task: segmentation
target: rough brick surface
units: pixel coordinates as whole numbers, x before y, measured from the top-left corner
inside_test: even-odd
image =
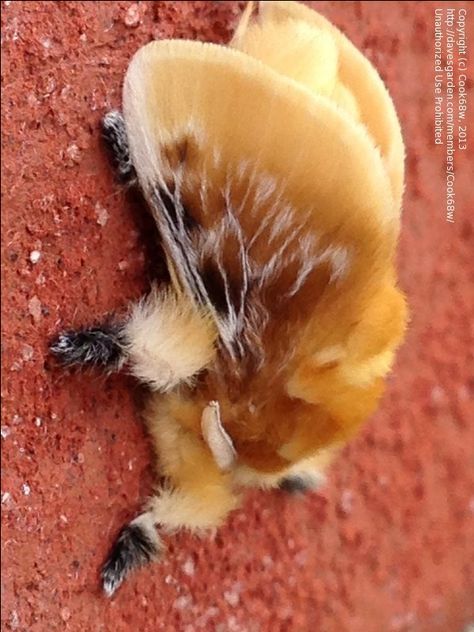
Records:
[[[138,415],[140,392],[129,378],[63,374],[48,365],[47,340],[63,326],[82,325],[120,308],[143,292],[155,266],[143,235],[148,232],[143,210],[115,184],[99,139],[98,122],[104,111],[119,105],[122,77],[133,51],[152,38],[183,37],[225,42],[242,8],[242,2],[13,2],[2,2],[3,65],[2,152],[3,334],[2,629],[35,632],[165,631],[268,632],[460,632],[474,616],[473,313],[474,198],[467,153],[456,156],[457,214],[454,225],[444,222],[442,153],[433,143],[432,51],[434,2],[309,2],[339,25],[375,63],[393,94],[406,138],[408,176],[399,264],[402,285],[408,294],[413,320],[380,411],[332,468],[328,488],[310,498],[292,501],[281,494],[252,494],[226,527],[203,542],[184,534],[169,539],[170,553],[165,562],[138,573],[109,603],[98,591],[98,569],[113,538],[152,487],[151,455]]]

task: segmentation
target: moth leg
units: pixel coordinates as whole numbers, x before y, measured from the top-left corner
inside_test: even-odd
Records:
[[[128,140],[125,122],[122,113],[114,110],[107,113],[102,120],[102,133],[105,143],[109,150],[112,160],[120,181],[126,184],[135,184],[137,177],[136,172],[131,160]]]
[[[209,364],[215,356],[215,340],[217,336],[214,324],[210,317],[198,309],[183,295],[178,295],[170,290],[160,292],[153,290],[148,296],[137,303],[131,308],[129,317],[119,324],[105,325],[63,332],[54,340],[50,347],[52,354],[65,366],[83,365],[100,367],[110,370],[120,370],[126,362],[129,372],[153,390],[166,391],[190,379]]]
[[[59,334],[49,347],[51,352],[63,366],[92,366],[112,370],[119,370],[126,359],[126,353],[122,327],[116,323],[99,326],[68,331]]]
[[[320,464],[316,458],[312,459],[310,458],[299,464],[298,468],[289,473],[280,480],[278,484],[279,489],[293,495],[305,494],[317,490],[326,484],[326,477],[323,470],[319,466]]]
[[[314,490],[318,487],[317,482],[309,479],[309,478],[299,475],[294,475],[283,478],[278,485],[280,489],[292,495],[305,494]]]
[[[161,471],[167,480],[166,484],[149,502],[144,512],[122,529],[102,569],[102,583],[105,594],[110,597],[130,573],[141,566],[160,558],[164,547],[157,529],[169,533],[183,528],[198,532],[219,526],[231,510],[237,508],[238,500],[231,485],[231,476],[220,470],[207,446],[198,435],[184,428],[170,413],[160,397],[152,405],[147,415],[149,428],[159,459]],[[190,411],[188,402],[183,402],[181,411],[179,401],[174,400],[173,412],[183,416],[195,415],[194,423],[198,423],[201,412],[194,407]]]
[[[146,299],[136,304],[131,311],[131,315],[124,328],[129,357],[128,362],[130,371],[136,378],[156,391],[167,391],[182,383],[190,382],[191,378],[208,366],[216,356],[215,342],[217,335],[215,324],[209,315],[199,309],[183,294],[168,289],[161,292],[153,290]]]
[[[145,512],[123,527],[118,536],[101,571],[102,586],[106,596],[111,597],[130,573],[144,565],[157,559],[163,548],[161,540],[157,532],[152,514],[149,512]]]
[[[200,429],[203,410],[184,397],[173,393],[165,397],[156,395],[152,396],[146,412],[146,423],[157,455],[161,473],[166,477],[167,485],[150,501],[149,509],[153,514],[156,522],[166,529],[171,530],[182,527],[197,530],[212,528],[220,525],[230,511],[238,505],[238,499],[233,484],[232,472],[222,470],[208,446],[201,435]]]

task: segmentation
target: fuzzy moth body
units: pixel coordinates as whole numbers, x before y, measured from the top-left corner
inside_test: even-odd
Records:
[[[102,572],[105,592],[110,596],[133,569],[157,557],[162,547],[155,525],[165,532],[182,527],[198,531],[219,525],[238,504],[239,490],[247,486],[276,487],[294,492],[313,487],[332,458],[376,407],[407,321],[404,298],[397,286],[394,259],[399,231],[404,172],[404,149],[398,121],[390,96],[373,66],[339,31],[319,14],[296,2],[262,2],[249,4],[229,46],[177,40],[153,41],[134,55],[124,80],[123,111],[107,114],[102,127],[121,179],[139,186],[159,230],[170,274],[170,287],[155,289],[131,310],[130,317],[101,333],[95,328],[62,334],[51,349],[66,364],[97,364],[126,369],[151,388],[146,420],[166,482],[146,506],[144,513],[122,531]]]

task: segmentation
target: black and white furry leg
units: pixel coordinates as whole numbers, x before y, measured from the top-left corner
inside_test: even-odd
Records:
[[[126,363],[130,373],[153,390],[167,391],[183,382],[187,382],[209,364],[215,356],[215,342],[217,334],[213,322],[208,314],[198,309],[183,295],[179,295],[170,290],[159,291],[155,288],[148,296],[137,303],[130,310],[129,316],[120,323],[104,325],[61,333],[51,344],[50,351],[63,366],[79,365],[103,368],[109,371],[119,371]]]
[[[228,514],[238,506],[239,499],[232,484],[232,476],[218,467],[211,452],[198,434],[185,430],[168,409],[171,402],[179,408],[179,402],[174,395],[167,401],[161,394],[151,398],[146,416],[149,429],[162,469],[162,473],[167,482],[148,502],[145,511],[122,530],[102,570],[103,590],[109,597],[133,570],[158,558],[163,549],[155,524],[163,532],[169,534],[183,528],[201,534],[222,524]],[[188,400],[184,398],[180,401],[188,411]]]
[[[282,479],[279,484],[279,489],[293,495],[300,495],[317,490],[324,482],[324,478],[322,476],[314,475],[307,473],[302,473],[288,476]]]
[[[105,595],[111,597],[131,572],[158,558],[162,549],[162,545],[154,524],[153,515],[149,512],[145,512],[125,526],[121,531],[101,571],[102,584]]]
[[[66,366],[90,366],[114,370],[119,370],[127,359],[124,335],[121,327],[112,325],[104,325],[99,327],[86,328],[75,331],[67,331],[60,334],[50,345],[50,350],[60,363]]]
[[[111,111],[106,114],[102,120],[102,131],[103,137],[111,155],[113,163],[118,175],[119,179],[122,183],[132,185],[136,183],[137,176],[130,157],[129,146],[125,122],[122,114],[118,111]]]

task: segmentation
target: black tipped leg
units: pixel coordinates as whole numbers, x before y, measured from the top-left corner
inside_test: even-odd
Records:
[[[102,570],[101,574],[103,589],[106,596],[111,597],[131,572],[156,559],[161,551],[159,539],[155,529],[145,514],[123,528]]]
[[[125,122],[122,114],[118,111],[111,111],[105,115],[102,121],[102,131],[103,137],[111,155],[112,160],[120,181],[131,185],[136,182],[136,173],[131,160]]]
[[[279,487],[281,490],[293,495],[305,494],[309,492],[313,491],[318,487],[317,482],[310,477],[307,477],[299,475],[295,475],[284,478],[280,483]]]
[[[51,352],[64,366],[85,365],[113,369],[119,369],[125,360],[124,340],[118,327],[108,326],[91,328],[61,333],[52,343],[50,347]]]

